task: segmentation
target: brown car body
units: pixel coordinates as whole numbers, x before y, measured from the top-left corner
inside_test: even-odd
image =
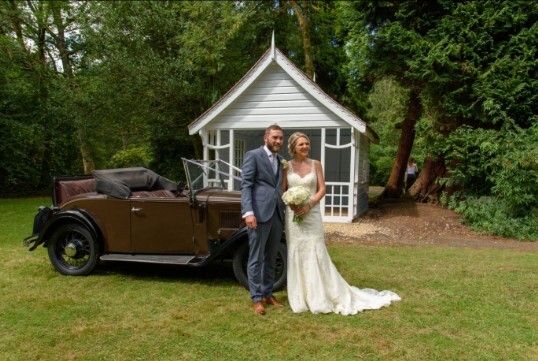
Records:
[[[212,186],[198,187],[208,165],[204,162],[183,159],[188,186],[181,190],[170,181],[144,168],[135,168],[101,171],[106,174],[105,183],[98,175],[71,177],[56,177],[52,179],[53,190],[51,207],[40,207],[34,221],[33,235],[25,239],[24,244],[34,250],[40,245],[47,247],[50,261],[58,272],[68,275],[86,275],[92,272],[99,260],[156,263],[201,267],[218,260],[232,260],[235,276],[242,285],[247,286],[246,265],[248,257],[248,240],[245,223],[241,216],[241,197],[240,192]],[[279,251],[275,288],[284,288],[286,272],[286,249],[284,238]],[[203,167],[200,175],[189,170],[193,165]],[[118,184],[126,193],[118,195],[112,188]]]

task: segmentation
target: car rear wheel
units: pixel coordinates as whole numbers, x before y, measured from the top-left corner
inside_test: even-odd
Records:
[[[234,275],[241,285],[248,289],[248,283],[247,268],[249,252],[249,247],[248,242],[244,242],[240,247],[238,247],[234,253],[233,264]],[[287,266],[287,248],[285,243],[281,242],[278,249],[276,261],[275,274],[275,279],[273,288],[275,292],[282,289],[286,286]]]
[[[79,224],[72,223],[61,226],[53,232],[48,243],[48,252],[49,258],[52,264],[57,271],[65,275],[77,276],[86,275],[93,271],[98,261],[98,245],[97,241],[87,228]]]

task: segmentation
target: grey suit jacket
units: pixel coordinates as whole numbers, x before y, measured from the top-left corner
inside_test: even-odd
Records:
[[[285,206],[282,200],[282,180],[283,172],[280,165],[282,158],[277,154],[278,168],[276,176],[273,172],[272,166],[266,153],[263,146],[250,151],[245,154],[242,171],[241,192],[242,215],[249,211],[254,213],[258,222],[266,222],[271,219],[276,209],[281,220],[284,221],[284,214]]]

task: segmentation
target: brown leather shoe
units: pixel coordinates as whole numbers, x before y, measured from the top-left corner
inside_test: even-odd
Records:
[[[260,315],[265,315],[265,309],[262,303],[263,302],[254,302],[253,304],[253,308],[254,312]]]
[[[267,304],[272,305],[278,307],[282,307],[285,305],[276,300],[278,299],[273,296],[272,296],[268,298],[263,298],[262,300],[262,304]]]

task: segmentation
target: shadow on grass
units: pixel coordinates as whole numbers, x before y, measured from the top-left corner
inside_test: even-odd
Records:
[[[106,262],[101,262],[91,274],[101,276],[117,275],[139,280],[149,280],[154,281],[156,278],[164,282],[178,282],[209,284],[223,284],[221,285],[239,284],[234,275],[231,262],[216,262],[203,267],[194,267],[173,265],[127,262],[122,262],[108,261]]]

